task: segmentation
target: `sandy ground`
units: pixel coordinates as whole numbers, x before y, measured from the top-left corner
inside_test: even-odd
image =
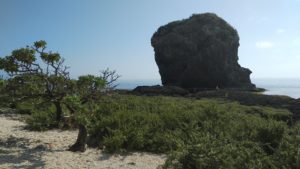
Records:
[[[86,152],[82,153],[73,153],[64,150],[76,140],[77,131],[67,131],[53,130],[45,132],[33,132],[24,129],[25,123],[22,122],[2,114],[0,117],[0,169],[7,169],[11,168],[15,169],[22,168],[26,168],[30,169],[35,168],[60,169],[112,169],[154,169],[163,164],[165,160],[165,156],[146,153],[131,153],[126,155],[108,154],[101,152],[101,150],[93,149],[88,148]]]

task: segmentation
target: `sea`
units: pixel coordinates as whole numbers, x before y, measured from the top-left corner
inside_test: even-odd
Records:
[[[300,98],[300,77],[299,79],[293,78],[252,78],[252,83],[256,84],[257,87],[266,89],[265,93],[263,94],[270,95],[282,95],[289,96],[293,98]],[[119,85],[116,87],[119,89],[126,89],[131,90],[138,86],[144,86],[161,85],[161,83],[160,79],[145,79],[143,80],[121,80],[119,81]]]

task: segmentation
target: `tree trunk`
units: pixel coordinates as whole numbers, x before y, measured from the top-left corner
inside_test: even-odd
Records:
[[[61,121],[63,117],[63,113],[62,109],[61,104],[60,102],[54,102],[56,109],[56,121],[59,122]]]
[[[79,151],[84,152],[86,149],[85,145],[86,147],[87,135],[87,130],[85,126],[81,124],[79,124],[79,131],[77,139],[74,145],[73,145],[67,150],[74,152],[75,152]]]

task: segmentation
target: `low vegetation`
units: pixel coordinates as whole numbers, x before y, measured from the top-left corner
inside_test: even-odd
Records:
[[[109,96],[103,96],[102,99],[89,105],[91,109],[88,115],[85,115],[85,122],[89,134],[88,145],[101,148],[109,152],[138,151],[144,151],[158,153],[165,153],[169,155],[164,168],[188,169],[215,168],[299,168],[300,160],[300,122],[290,127],[289,125],[292,115],[289,111],[282,109],[275,109],[270,107],[256,106],[245,106],[235,102],[218,99],[199,99],[159,96],[138,96],[113,94]],[[50,122],[54,114],[42,112],[35,112],[30,119],[29,124],[33,128],[42,124],[46,124],[45,121]],[[48,128],[44,125],[42,129]]]
[[[89,146],[98,147],[109,152],[142,151],[169,154],[163,169],[226,169],[230,168],[237,169],[267,168],[274,169],[278,168],[295,169],[300,168],[300,123],[292,122],[293,114],[282,106],[273,106],[264,98],[260,99],[267,102],[263,106],[252,104],[245,105],[235,101],[234,97],[225,93],[224,97],[216,97],[204,96],[199,93],[194,97],[140,96],[121,94],[109,91],[116,86],[112,83],[119,77],[112,71],[106,70],[99,76],[87,75],[81,76],[77,79],[70,79],[68,74],[55,72],[56,64],[62,64],[59,54],[50,53],[44,53],[46,43],[40,40],[31,48],[20,49],[15,51],[9,56],[0,60],[0,68],[12,74],[8,80],[0,79],[1,101],[1,106],[7,106],[16,109],[18,113],[30,115],[26,120],[29,129],[42,131],[54,128],[79,128],[79,133],[75,144],[70,147],[70,151],[84,151],[86,142]],[[46,67],[39,67],[39,62],[35,61],[39,54]],[[52,74],[47,66],[54,67]],[[63,73],[68,69],[62,69]],[[242,97],[248,102],[246,97]]]

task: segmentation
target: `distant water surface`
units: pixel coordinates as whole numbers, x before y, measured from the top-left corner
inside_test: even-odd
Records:
[[[258,78],[256,79],[252,79],[252,82],[258,87],[259,87],[263,88],[267,90],[264,94],[271,95],[284,95],[289,96],[293,98],[300,98],[300,77],[299,79],[293,78],[295,79],[289,79],[285,78],[279,79],[272,78],[274,79],[268,78]]]
[[[298,79],[283,79],[259,78],[255,78],[251,81],[258,87],[263,88],[267,90],[264,94],[271,95],[284,95],[289,96],[295,98],[300,98],[300,78]],[[161,83],[160,79],[150,79],[146,80],[120,80],[119,83],[118,89],[133,89],[138,86],[142,86],[161,85]]]
[[[138,86],[148,86],[157,85],[161,85],[161,80],[159,79],[145,79],[143,80],[120,80],[118,84],[120,84],[116,87],[119,89],[127,89],[131,90],[137,87]]]

